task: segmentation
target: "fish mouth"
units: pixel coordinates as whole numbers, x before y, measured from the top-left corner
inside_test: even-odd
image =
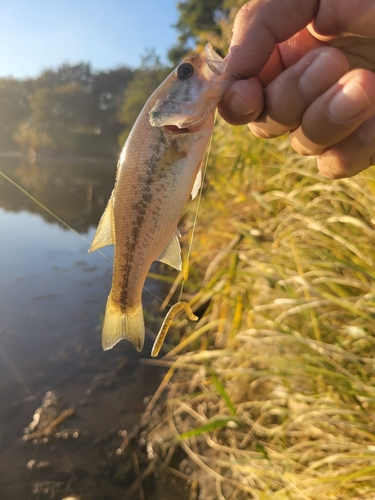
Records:
[[[155,106],[151,110],[149,114],[151,126],[160,128],[167,133],[172,135],[191,134],[199,131],[204,123],[206,122],[212,110],[206,106],[204,109],[199,109],[196,102],[189,102],[183,103],[171,101],[164,102],[160,100],[156,102]]]
[[[192,134],[199,132],[202,127],[207,120],[210,113],[210,109],[205,109],[199,118],[193,121],[187,121],[183,122],[183,120],[177,121],[177,123],[173,119],[174,123],[165,123],[161,125],[161,128],[167,133],[171,135]]]
[[[190,127],[181,127],[181,128],[176,125],[165,125],[161,127],[164,131],[166,133],[171,135],[192,134],[198,132],[201,127],[202,123],[201,124]]]

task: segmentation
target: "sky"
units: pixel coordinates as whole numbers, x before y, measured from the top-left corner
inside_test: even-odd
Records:
[[[93,70],[107,70],[122,66],[138,67],[141,57],[154,47],[157,53],[165,63],[167,50],[177,42],[178,33],[172,26],[178,19],[177,0],[0,0],[0,78],[11,76],[17,78],[35,77],[47,68],[56,68],[63,63],[89,62]]]

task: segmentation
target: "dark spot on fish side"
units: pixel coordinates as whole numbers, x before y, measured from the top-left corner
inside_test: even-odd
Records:
[[[162,140],[156,145],[152,155],[147,161],[135,182],[142,187],[141,199],[134,203],[131,208],[133,221],[131,231],[129,235],[129,240],[126,245],[126,252],[124,256],[124,264],[121,268],[121,274],[123,278],[121,282],[121,288],[119,291],[121,305],[125,306],[129,301],[130,278],[133,274],[132,269],[135,257],[142,251],[140,244],[142,237],[142,228],[146,218],[152,216],[157,219],[160,212],[156,209],[150,210],[150,206],[154,201],[156,205],[163,203],[164,197],[164,191],[159,190],[162,178],[174,172],[176,164],[182,159],[187,156],[187,151],[181,146],[181,141],[178,137],[174,138],[169,135],[165,138],[165,134],[161,133]]]

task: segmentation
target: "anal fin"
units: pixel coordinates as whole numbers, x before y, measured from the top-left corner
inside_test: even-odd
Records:
[[[171,238],[166,246],[160,255],[156,260],[165,263],[170,266],[178,270],[182,270],[181,250],[179,241],[180,233],[177,228],[175,232]]]
[[[115,232],[113,206],[112,195],[109,200],[106,208],[99,222],[93,241],[89,250],[90,253],[102,247],[110,245],[115,244]]]

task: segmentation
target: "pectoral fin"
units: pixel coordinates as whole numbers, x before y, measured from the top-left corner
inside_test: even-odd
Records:
[[[181,251],[179,240],[180,234],[178,228],[160,255],[157,259],[159,261],[165,263],[170,266],[178,270],[182,270]]]
[[[106,208],[99,222],[93,241],[89,250],[91,252],[108,245],[115,244],[115,230],[114,219],[113,206],[112,195],[109,200]]]

